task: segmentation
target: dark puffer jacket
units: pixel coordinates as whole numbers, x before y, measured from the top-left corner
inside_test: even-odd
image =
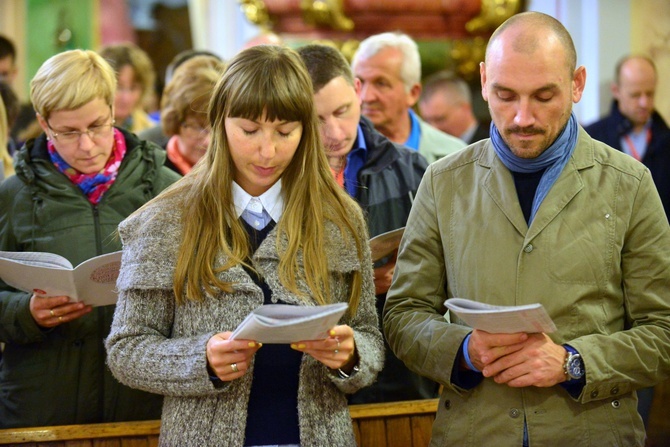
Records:
[[[162,399],[157,396],[131,389],[118,383],[112,376],[105,363],[104,338],[108,335],[115,306],[97,307],[90,313],[78,319],[51,329],[40,328],[34,321],[29,310],[30,294],[16,291],[0,280],[0,341],[6,344],[0,364],[0,428],[159,419]],[[80,189],[55,168],[49,159],[44,135],[28,142],[19,153],[15,176],[0,184],[0,251],[39,251],[56,253],[65,257],[74,265],[94,256],[120,250],[121,244],[115,234],[118,224],[130,214],[180,177],[163,166],[166,152],[151,143],[142,142],[133,134],[123,132],[128,148],[116,180],[97,206],[91,205]]]

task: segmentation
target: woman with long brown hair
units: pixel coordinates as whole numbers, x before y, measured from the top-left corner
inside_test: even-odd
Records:
[[[110,367],[119,380],[131,386],[166,395],[159,442],[163,445],[249,445],[354,446],[355,441],[345,395],[372,383],[381,367],[383,347],[375,309],[373,275],[365,221],[359,206],[334,182],[320,141],[310,78],[297,53],[282,46],[256,46],[243,51],[232,59],[214,91],[208,114],[212,130],[210,146],[204,158],[185,178],[119,226],[125,252],[119,279],[120,303],[107,345]],[[265,304],[280,303],[306,307],[339,302],[348,303],[348,310],[340,324],[333,327],[326,339],[297,341],[291,345],[269,344],[262,346],[254,340],[230,340],[230,334],[250,311]]]

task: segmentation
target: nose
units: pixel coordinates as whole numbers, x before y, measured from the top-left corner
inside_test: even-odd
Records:
[[[517,108],[514,119],[514,123],[518,126],[523,128],[531,126],[534,122],[534,118],[533,114],[532,107],[528,99],[520,99],[517,105]]]
[[[260,147],[259,151],[262,158],[265,159],[271,159],[275,156],[276,152],[276,145],[274,140],[271,135],[263,134],[263,137],[260,143]]]
[[[344,137],[344,133],[340,126],[332,119],[327,119],[322,125],[322,130],[324,138],[324,142],[329,145],[330,144],[337,143],[341,141]]]
[[[78,142],[79,144],[79,148],[82,149],[87,150],[93,148],[95,145],[95,143],[89,131],[85,131],[80,134]]]
[[[641,107],[646,108],[653,108],[653,96],[648,94],[644,94],[640,96],[640,100],[639,102]]]
[[[361,82],[360,97],[361,101],[368,103],[374,101],[376,97],[376,92],[373,86],[369,83]]]

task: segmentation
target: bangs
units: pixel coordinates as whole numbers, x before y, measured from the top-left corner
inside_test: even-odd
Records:
[[[312,118],[313,110],[313,103],[311,81],[304,79],[304,75],[280,58],[276,58],[266,62],[251,74],[245,73],[243,79],[237,79],[241,82],[230,82],[231,88],[228,103],[228,109],[224,115],[231,117],[254,120],[265,119],[269,121],[307,122]]]

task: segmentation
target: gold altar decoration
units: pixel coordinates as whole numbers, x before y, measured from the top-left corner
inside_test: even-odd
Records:
[[[350,58],[361,40],[371,35],[387,31],[402,31],[413,37],[419,45],[423,58],[428,55],[424,72],[427,76],[432,71],[445,68],[450,69],[469,80],[477,79],[479,62],[483,60],[487,42],[493,30],[508,18],[522,10],[524,1],[520,0],[238,0],[245,15],[249,21],[279,34],[290,45],[297,46],[303,43],[316,41],[329,42]]]
[[[346,31],[350,31],[354,29],[354,22],[343,13],[343,0],[302,0],[301,5],[305,22],[312,25],[329,27],[335,30]]]

